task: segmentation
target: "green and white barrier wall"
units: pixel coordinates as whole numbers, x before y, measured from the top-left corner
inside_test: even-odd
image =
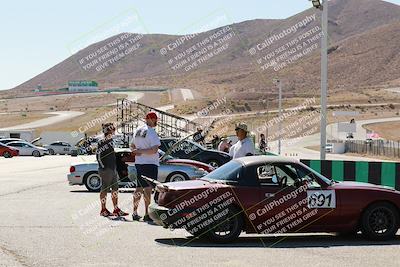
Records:
[[[400,190],[400,163],[394,162],[372,162],[350,161],[314,160],[301,160],[301,162],[328,178],[330,178],[339,181],[353,181],[370,183],[372,184],[389,186],[395,188],[396,190]]]

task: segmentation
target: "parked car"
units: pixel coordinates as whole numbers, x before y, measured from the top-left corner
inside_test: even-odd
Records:
[[[185,160],[180,162],[180,161],[167,156],[163,157],[164,153],[160,150],[159,153],[160,157],[162,157],[158,171],[158,182],[170,182],[181,181],[200,178],[209,173],[205,170],[196,166],[204,166],[203,163]],[[68,175],[68,180],[70,185],[85,185],[88,190],[98,192],[101,188],[101,180],[98,174],[98,162],[86,162],[82,163],[71,164],[70,171]],[[135,185],[136,169],[134,165],[135,158],[132,155],[130,149],[115,149],[116,153],[117,167],[117,171],[120,178],[119,183],[120,187],[134,187]]]
[[[187,139],[183,140],[179,140],[174,138],[161,138],[161,144],[160,149],[169,154],[175,158],[184,159],[189,159],[199,161],[210,165],[215,168],[217,168],[222,165],[230,161],[231,157],[226,153],[221,151],[215,150],[207,149],[197,143]]]
[[[198,180],[173,183],[156,184],[155,202],[150,207],[150,216],[157,224],[170,228],[184,228],[196,236],[204,236],[213,242],[224,243],[236,240],[241,232],[262,234],[328,232],[337,232],[345,234],[356,234],[359,230],[367,239],[378,240],[386,240],[394,238],[399,228],[400,192],[388,187],[356,182],[338,182],[327,178],[294,159],[265,156],[252,156],[233,160]]]
[[[0,156],[2,156],[6,158],[10,158],[14,156],[18,156],[19,155],[19,151],[16,149],[8,146],[1,143],[0,144]]]
[[[42,147],[36,146],[30,143],[23,141],[14,141],[8,143],[7,146],[18,149],[20,157],[21,156],[33,156],[38,157],[46,155],[50,154],[49,153],[47,149]]]
[[[48,145],[43,146],[48,149],[50,155],[60,154],[61,155],[68,155],[71,153],[72,147],[69,143],[59,141],[55,142],[54,142]]]
[[[332,153],[333,149],[333,144],[331,143],[327,143],[325,149],[326,153]]]

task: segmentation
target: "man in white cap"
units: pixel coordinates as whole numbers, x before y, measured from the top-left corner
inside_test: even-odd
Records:
[[[248,136],[248,129],[247,125],[243,123],[239,123],[236,127],[235,129],[237,137],[238,137],[239,141],[230,148],[229,152],[230,156],[234,159],[247,156],[251,156],[255,155],[255,150],[254,145],[250,138]]]

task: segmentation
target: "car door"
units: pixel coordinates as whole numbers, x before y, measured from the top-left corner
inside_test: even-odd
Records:
[[[22,143],[13,143],[8,145],[10,145],[10,146],[19,150],[19,155],[23,156],[28,155],[29,155],[26,149],[23,145]]]
[[[300,176],[296,164],[279,162],[275,163],[264,164],[257,167],[257,174],[259,182],[259,200],[255,214],[254,219],[257,229],[261,233],[275,233],[298,232],[303,232],[311,229],[310,226],[314,226],[316,222],[325,216],[329,213],[329,209],[316,208],[319,194],[315,195],[315,192],[320,192],[321,187],[317,184],[307,181],[307,176]],[[309,199],[313,199],[311,207],[309,204]],[[334,203],[333,198],[330,203]]]
[[[37,150],[35,147],[28,144],[23,144],[23,146],[26,151],[27,155],[32,155],[33,151]]]
[[[62,154],[70,154],[71,150],[71,145],[67,143],[62,143]]]

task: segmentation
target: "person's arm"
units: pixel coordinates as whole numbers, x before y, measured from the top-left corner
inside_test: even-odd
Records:
[[[154,146],[148,149],[138,149],[134,148],[132,151],[136,154],[141,154],[152,155],[158,153],[158,148],[159,146],[157,145],[155,146]]]
[[[151,147],[147,149],[136,149],[132,151],[135,153],[150,155],[156,154],[158,153],[158,149],[161,144],[160,140],[156,133],[153,131],[151,132],[147,132],[149,133],[150,143]]]
[[[251,141],[247,143],[246,155],[244,156],[254,156],[255,154],[255,148],[253,142],[251,142]]]

